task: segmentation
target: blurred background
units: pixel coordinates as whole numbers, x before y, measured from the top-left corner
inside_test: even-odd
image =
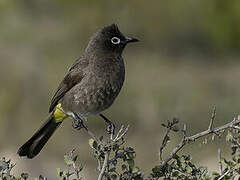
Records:
[[[70,66],[83,52],[91,35],[102,27],[116,22],[121,30],[125,35],[133,36],[141,40],[138,44],[130,44],[125,50],[123,55],[126,63],[126,80],[123,88],[114,105],[104,113],[119,127],[122,124],[130,124],[131,128],[127,136],[127,144],[135,148],[137,155],[136,162],[147,174],[158,161],[158,151],[165,131],[161,124],[175,117],[180,118],[181,124],[186,123],[189,135],[207,129],[213,105],[217,106],[217,119],[214,125],[220,125],[229,121],[239,113],[240,86],[239,82],[240,72],[239,52],[240,46],[240,1],[213,0],[183,1],[175,0],[171,1],[131,0],[114,1],[82,0],[77,1],[69,0],[36,0],[28,1],[0,0],[0,147],[0,157],[5,156],[14,160],[17,164],[16,172],[25,171],[36,177],[41,174],[51,179],[56,179],[56,167],[64,168],[63,155],[76,147],[81,162],[84,166],[84,178],[89,179],[96,179],[96,170],[97,164],[92,157],[91,150],[88,144],[88,137],[84,131],[78,132],[73,129],[70,121],[65,121],[63,125],[50,140],[39,156],[32,160],[19,158],[16,154],[17,150],[34,132],[44,121],[47,115],[51,97]],[[209,166],[210,170],[217,170],[217,149],[222,147],[225,157],[230,153],[224,138],[204,145],[201,140],[184,148],[182,152],[187,153],[191,152],[194,161],[199,165]],[[90,117],[88,126],[98,135],[103,134],[105,129],[105,123],[98,117]],[[181,135],[175,134],[166,152],[172,149],[180,139]]]

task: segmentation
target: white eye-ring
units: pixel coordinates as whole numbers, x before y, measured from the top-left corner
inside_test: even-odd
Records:
[[[120,43],[120,39],[117,37],[113,37],[111,40],[112,43],[115,44],[119,44]]]

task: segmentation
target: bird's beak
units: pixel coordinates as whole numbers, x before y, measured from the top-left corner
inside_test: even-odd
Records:
[[[139,40],[135,38],[127,37],[126,38],[125,42],[127,43],[134,42],[138,42]]]

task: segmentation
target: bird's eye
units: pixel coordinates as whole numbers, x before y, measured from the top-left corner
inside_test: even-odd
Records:
[[[117,37],[113,37],[111,40],[112,43],[115,44],[119,44],[120,43],[120,39]]]

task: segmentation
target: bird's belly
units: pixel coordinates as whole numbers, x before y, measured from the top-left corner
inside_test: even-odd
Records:
[[[62,106],[66,108],[68,112],[69,111],[73,112],[78,113],[84,116],[94,115],[99,113],[110,107],[113,103],[120,91],[121,87],[118,86],[122,86],[120,84],[115,86],[109,84],[107,85],[98,87],[90,86],[82,86],[84,85],[75,86],[72,92],[69,92],[69,94],[65,94],[69,97],[67,98],[63,98]],[[63,100],[68,99],[68,101]]]

